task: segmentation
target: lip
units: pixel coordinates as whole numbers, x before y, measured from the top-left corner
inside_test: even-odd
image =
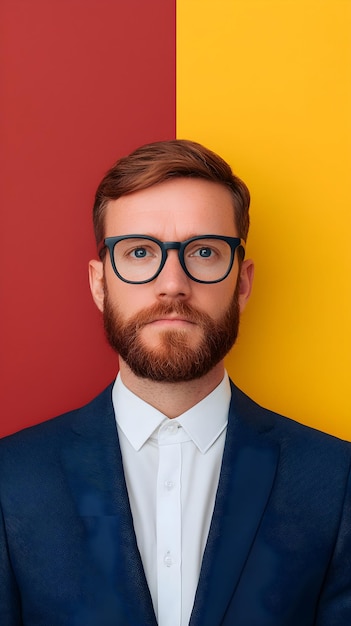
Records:
[[[195,324],[191,321],[185,318],[175,317],[164,317],[166,318],[161,318],[153,320],[148,324],[155,325],[171,325],[169,326],[176,325],[191,325]]]

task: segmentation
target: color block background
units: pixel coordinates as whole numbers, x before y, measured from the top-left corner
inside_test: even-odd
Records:
[[[177,0],[177,137],[191,136],[227,157],[236,172],[248,183],[252,194],[252,226],[247,253],[256,260],[256,276],[252,300],[243,318],[239,341],[227,363],[230,372],[239,385],[259,402],[303,422],[351,440],[351,404],[350,389],[351,367],[351,185],[351,2],[343,0]]]
[[[105,172],[116,159],[145,142],[175,137],[175,0],[29,0],[2,0],[0,4],[1,178],[1,276],[1,402],[0,435],[46,419],[89,400],[115,376],[118,361],[105,343],[100,317],[90,297],[87,274],[87,262],[96,255],[91,224],[91,208],[96,187]]]
[[[91,301],[87,279],[87,262],[95,253],[90,214],[94,190],[104,172],[118,157],[145,142],[177,136],[193,138],[220,152],[250,187],[252,194],[252,226],[247,253],[256,260],[256,280],[251,302],[243,318],[239,341],[226,363],[236,382],[259,402],[313,426],[351,440],[349,379],[351,370],[351,254],[350,240],[351,90],[351,2],[345,0],[115,0],[2,0],[0,7],[1,167],[1,327],[2,410],[0,421],[0,436],[43,420],[91,399],[116,373],[116,359],[104,342],[100,318]]]

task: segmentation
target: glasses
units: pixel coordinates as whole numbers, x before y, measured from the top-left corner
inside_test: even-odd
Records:
[[[186,275],[196,282],[209,284],[219,282],[225,279],[232,269],[236,248],[241,250],[241,260],[245,256],[245,243],[243,239],[216,235],[204,235],[193,237],[182,242],[162,242],[155,238],[148,236],[131,234],[117,237],[107,237],[99,247],[99,255],[102,259],[104,249],[108,248],[112,266],[115,273],[123,282],[134,284],[144,284],[152,281],[160,274],[167,260],[168,250],[178,250],[179,261]]]

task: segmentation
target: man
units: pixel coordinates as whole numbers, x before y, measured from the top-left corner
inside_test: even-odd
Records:
[[[196,143],[177,140],[146,145],[118,162],[106,175],[97,191],[94,209],[94,224],[100,258],[90,262],[90,282],[93,299],[102,312],[107,338],[119,355],[119,375],[114,383],[87,406],[2,440],[0,447],[0,624],[4,626],[184,626],[343,626],[351,624],[351,550],[350,445],[259,407],[229,381],[222,360],[236,340],[240,314],[249,299],[253,276],[253,262],[243,257],[249,224],[249,192],[221,158]]]

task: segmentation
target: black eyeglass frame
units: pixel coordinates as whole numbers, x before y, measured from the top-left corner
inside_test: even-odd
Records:
[[[217,235],[204,235],[196,236],[181,242],[171,241],[163,242],[151,236],[136,234],[108,237],[103,240],[98,248],[98,253],[101,260],[103,257],[103,249],[108,248],[112,267],[119,279],[128,284],[144,284],[153,281],[161,272],[166,262],[168,256],[167,251],[171,249],[178,250],[179,261],[184,272],[190,279],[198,283],[207,284],[212,284],[221,282],[227,277],[232,269],[234,261],[236,249],[242,248],[243,252],[241,262],[244,258],[245,254],[245,242],[242,238]],[[116,266],[114,256],[114,251],[115,245],[120,241],[130,239],[143,239],[157,244],[161,250],[161,261],[158,269],[153,276],[148,279],[141,281],[134,281],[124,278],[119,272]],[[221,240],[229,244],[231,251],[231,256],[227,271],[221,278],[211,281],[207,281],[195,278],[191,275],[186,266],[184,259],[184,251],[187,245],[195,241],[204,239]]]

